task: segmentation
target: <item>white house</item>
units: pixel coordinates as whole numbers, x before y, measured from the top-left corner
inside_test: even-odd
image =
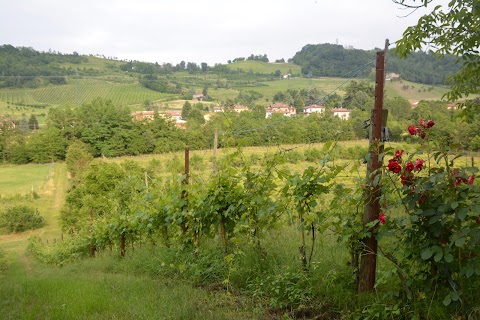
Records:
[[[313,113],[324,114],[325,110],[325,108],[324,106],[316,105],[310,105],[305,107],[304,108],[304,114],[307,115],[308,115]]]
[[[338,117],[343,120],[347,120],[350,118],[351,110],[344,108],[334,108],[329,110],[333,113],[333,115]]]

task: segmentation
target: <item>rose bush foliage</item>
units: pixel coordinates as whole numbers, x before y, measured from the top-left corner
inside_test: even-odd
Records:
[[[412,280],[410,284],[417,282],[420,287],[428,284],[443,285],[448,292],[443,301],[446,306],[453,301],[459,301],[463,305],[461,289],[465,279],[480,275],[480,190],[475,181],[476,168],[472,167],[457,168],[454,164],[456,158],[451,147],[441,147],[429,139],[430,132],[435,124],[432,120],[427,121],[421,120],[419,126],[408,126],[409,134],[420,137],[420,149],[403,156],[403,150],[397,150],[385,169],[385,181],[391,182],[388,186],[386,182],[384,188],[393,188],[394,194],[398,195],[397,200],[386,204],[379,223],[386,225],[380,228],[379,235],[385,237],[393,235],[396,239],[396,247],[390,250],[398,256],[402,251],[404,255],[398,258],[404,269],[408,271]],[[385,219],[391,213],[391,218]]]

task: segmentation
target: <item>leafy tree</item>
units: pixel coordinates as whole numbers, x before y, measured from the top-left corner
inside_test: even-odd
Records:
[[[192,109],[189,114],[187,120],[190,121],[194,121],[199,124],[204,124],[205,122],[205,120],[201,111],[195,108],[196,109]]]
[[[182,107],[182,113],[181,111],[182,119],[184,119],[185,120],[189,118],[190,113],[192,110],[193,109],[189,101],[185,101],[185,102]]]
[[[45,163],[50,162],[56,160],[63,160],[65,157],[65,153],[67,144],[67,140],[62,136],[62,131],[54,127],[50,127],[37,132],[31,136],[28,140],[27,145],[27,153],[29,157],[30,161],[38,163]]]
[[[421,17],[416,25],[406,28],[402,38],[396,42],[396,53],[403,57],[416,50],[422,49],[426,46],[430,47],[436,55],[442,57],[448,54],[455,55],[461,67],[460,71],[451,77],[452,82],[451,91],[446,95],[448,99],[454,101],[480,92],[480,57],[479,53],[480,33],[478,32],[480,24],[480,5],[478,0],[452,0],[444,7],[438,4],[431,13]],[[434,0],[392,0],[395,2],[413,9],[426,6]]]
[[[35,115],[33,113],[28,120],[28,125],[30,130],[38,130],[39,128],[38,120],[37,120]]]
[[[389,115],[393,116],[396,120],[406,120],[410,118],[411,114],[411,107],[409,101],[404,98],[400,97],[395,97],[393,98],[389,98],[385,99],[385,108],[389,110]]]
[[[93,156],[98,156],[102,155],[109,156],[118,156],[128,154],[128,145],[130,141],[130,131],[134,125],[129,114],[129,110],[125,107],[114,106],[112,102],[100,99],[96,99],[90,103],[80,106],[77,112],[81,127],[80,136],[80,140],[89,145]]]
[[[74,178],[86,170],[93,159],[93,156],[89,153],[87,145],[79,140],[75,140],[73,143],[68,146],[66,153],[66,157],[65,161],[66,161],[67,168],[73,178]]]
[[[305,108],[305,103],[303,98],[300,93],[301,92],[297,92],[297,93],[294,98],[293,105],[296,108],[297,112],[298,113],[299,113],[303,112],[304,106]]]
[[[372,108],[375,95],[373,86],[368,83],[364,81],[356,82],[358,81],[351,81],[345,89],[345,95],[343,101],[343,105],[348,108],[359,108],[363,110]]]

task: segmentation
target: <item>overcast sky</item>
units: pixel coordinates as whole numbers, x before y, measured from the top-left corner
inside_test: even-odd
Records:
[[[80,1],[60,0],[0,0],[0,44],[30,47],[40,51],[56,50],[63,53],[100,54],[110,57],[162,63],[170,62],[175,64],[183,60],[189,62],[225,63],[230,59],[257,54],[267,54],[271,61],[282,58],[289,59],[306,44],[336,43],[362,49],[383,48],[386,37],[392,42],[399,39],[407,26],[414,24],[427,9],[418,10],[406,18],[399,18],[409,13],[389,0],[171,0],[84,0]]]

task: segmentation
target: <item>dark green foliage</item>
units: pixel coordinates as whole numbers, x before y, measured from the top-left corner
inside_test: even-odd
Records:
[[[375,59],[375,51],[371,50],[345,49],[342,45],[324,44],[317,45],[305,45],[302,50],[296,53],[292,60],[296,64],[302,66],[302,73],[307,76],[355,77],[360,78],[367,78],[375,64],[372,63],[370,67],[364,66]],[[392,54],[388,56],[388,62],[387,67],[389,72],[399,73],[402,79],[427,84],[446,84],[449,77],[457,73],[461,69],[456,63],[457,59],[450,55],[445,55],[443,59],[439,59],[431,53],[415,52],[411,52],[408,58],[403,60]],[[403,48],[397,51],[405,50]]]
[[[309,45],[303,47],[301,51],[297,52],[292,59],[292,62],[301,66],[303,75],[318,77],[322,76],[333,77],[351,77],[366,78],[370,71],[370,68],[364,68],[355,74],[351,74],[351,70],[355,70],[373,60],[374,56],[373,52],[355,49],[351,50],[344,49],[342,45],[327,44]]]
[[[392,54],[388,56],[388,61],[387,66],[388,72],[394,72],[400,74],[402,79],[418,83],[431,84],[447,84],[450,76],[452,76],[460,70],[460,66],[456,62],[456,58],[450,55],[446,55],[441,59],[432,52],[426,52],[418,51],[409,55],[407,59],[401,59],[397,56]]]
[[[75,74],[75,72],[59,66],[62,63],[68,63],[81,64],[88,59],[77,54],[67,54],[39,52],[32,48],[22,47],[14,47],[10,45],[0,45],[0,73],[2,76],[0,80],[0,88],[9,87],[21,87],[34,88],[51,84],[60,85],[66,83],[65,76]]]
[[[89,153],[87,145],[79,140],[75,140],[72,144],[70,144],[66,151],[66,157],[65,161],[67,166],[67,168],[73,178],[74,178],[82,174],[88,167],[90,163],[93,159],[93,156]]]
[[[448,5],[438,5],[428,14],[422,16],[416,25],[406,28],[402,38],[396,42],[396,53],[404,58],[412,52],[428,47],[432,48],[435,55],[442,58],[448,55],[453,55],[458,66],[457,71],[453,73],[450,79],[452,84],[451,92],[447,93],[448,100],[455,101],[473,94],[479,93],[479,79],[480,61],[478,47],[480,36],[478,32],[478,26],[480,22],[480,13],[478,0],[454,0],[448,2]],[[413,3],[417,7],[427,6],[430,1],[423,1],[419,4]],[[398,3],[406,5],[412,5],[410,0],[399,0]]]
[[[45,222],[43,217],[39,214],[38,210],[25,206],[14,206],[6,209],[0,213],[0,228],[4,228],[8,232],[22,232],[27,230],[39,228],[43,226]]]

